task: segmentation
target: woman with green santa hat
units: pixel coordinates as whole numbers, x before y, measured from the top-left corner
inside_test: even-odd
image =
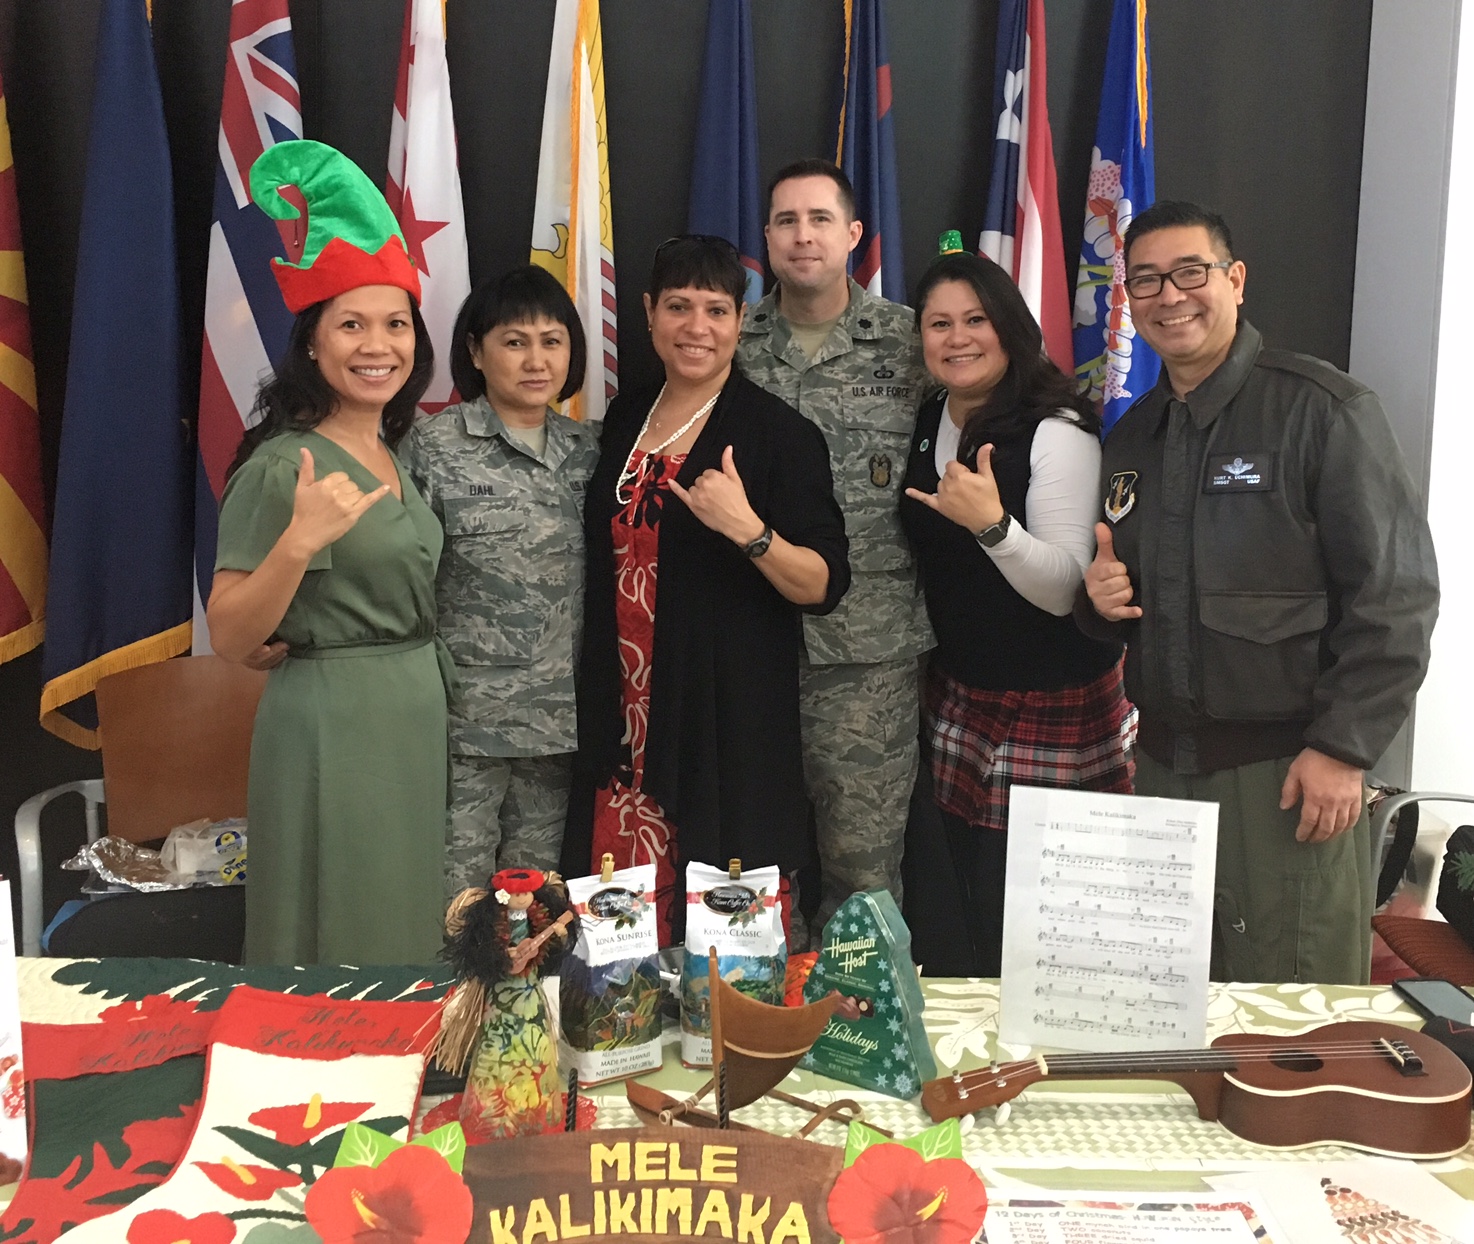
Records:
[[[207,611],[212,641],[219,655],[263,666],[284,656],[271,672],[254,727],[248,800],[249,869],[245,954],[250,963],[429,963],[440,949],[447,761],[445,684],[434,636],[436,575],[442,530],[393,454],[431,377],[432,348],[417,308],[420,281],[393,215],[371,181],[342,154],[317,142],[291,141],[271,147],[251,168],[252,198],[271,218],[290,221],[301,214],[278,190],[295,185],[309,206],[306,242],[299,262],[273,261],[274,274],[295,320],[283,362],[259,390],[255,409],[261,421],[245,434],[222,501],[215,580]]]

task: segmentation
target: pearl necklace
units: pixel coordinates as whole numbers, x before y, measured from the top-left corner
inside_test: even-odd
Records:
[[[617,506],[628,504],[622,495],[626,488],[634,485],[642,473],[643,464],[683,437],[695,424],[713,409],[720,395],[720,390],[694,412],[682,426],[658,445],[646,452],[639,469],[631,465],[640,442],[648,431],[652,417],[664,396],[667,387],[663,385],[645,418],[635,441],[617,478],[614,493]]]

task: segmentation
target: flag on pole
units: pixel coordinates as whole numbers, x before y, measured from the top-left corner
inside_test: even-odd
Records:
[[[1044,0],[1000,0],[992,115],[997,117],[987,205],[978,251],[1009,271],[1042,328],[1046,352],[1065,371],[1073,367],[1069,305],[1051,133],[1048,118]]]
[[[849,268],[856,281],[872,293],[901,303],[906,300],[895,152],[890,64],[888,58],[882,0],[845,0],[846,50],[837,162],[855,187],[857,214],[864,228],[860,241],[850,255]]]
[[[3,87],[0,83],[0,663],[30,651],[39,644],[44,634],[47,572],[46,512],[42,476],[39,426],[27,294],[12,150]]]
[[[1085,223],[1074,304],[1074,354],[1076,378],[1101,415],[1106,433],[1128,407],[1157,382],[1161,360],[1135,333],[1125,287],[1124,236],[1135,215],[1154,202],[1155,194],[1150,84],[1150,66],[1146,0],[1115,0],[1085,211]]]
[[[225,476],[246,427],[254,421],[253,407],[259,382],[274,370],[284,353],[292,321],[270,272],[270,260],[288,255],[283,234],[295,234],[300,220],[280,227],[250,201],[249,169],[262,152],[276,142],[301,138],[300,101],[287,0],[233,0],[226,58],[208,263],[198,422],[199,455],[195,492],[195,652],[210,652],[202,605],[210,597],[216,549],[219,501],[225,487]]]
[[[98,39],[48,586],[41,720],[46,729],[83,747],[97,747],[91,691],[105,675],[188,652],[191,638],[191,526],[192,464],[181,394],[179,313],[170,155],[144,0],[103,0]]]
[[[449,349],[456,316],[470,289],[467,242],[445,42],[444,0],[406,0],[405,20],[392,123],[385,198],[398,219],[407,246],[419,272],[422,290],[420,311],[436,350],[434,378],[418,406],[424,413],[435,413],[458,399],[449,369]]]
[[[764,241],[759,174],[755,86],[749,0],[709,0],[706,39],[688,215],[688,231],[724,237],[736,245],[747,273],[746,301],[753,304],[762,298]]]
[[[563,283],[578,310],[589,342],[589,362],[583,389],[569,400],[568,412],[577,419],[602,420],[607,403],[617,390],[617,321],[601,30],[598,0],[557,0],[544,109],[530,261],[547,269]]]

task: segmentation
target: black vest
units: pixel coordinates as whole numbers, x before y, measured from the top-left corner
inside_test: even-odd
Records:
[[[994,690],[1057,690],[1094,681],[1119,659],[1121,647],[1088,638],[1078,631],[1071,616],[1057,617],[1028,602],[1014,590],[970,532],[924,504],[902,495],[901,518],[919,565],[928,611],[938,642],[933,658],[945,672],[971,688]],[[1035,427],[994,442],[992,466],[1003,506],[1015,523],[1026,527],[1026,498],[1031,477],[1030,457]],[[946,394],[940,392],[921,406],[907,464],[904,486],[928,493],[936,492],[935,444]]]

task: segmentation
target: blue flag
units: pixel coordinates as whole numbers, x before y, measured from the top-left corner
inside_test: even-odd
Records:
[[[179,312],[170,157],[145,0],[104,0],[99,31],[47,596],[48,626],[43,656],[42,725],[71,742],[96,748],[95,715],[90,695],[100,677],[188,651],[190,646],[193,461],[181,396]]]
[[[755,86],[749,0],[709,0],[706,39],[688,215],[689,232],[725,237],[737,247],[747,272],[746,302],[755,303],[762,297],[764,240],[759,173]]]
[[[850,270],[857,282],[872,293],[901,303],[906,300],[893,124],[891,78],[881,0],[846,0],[846,26],[850,34],[845,63],[845,86],[840,125],[838,162],[855,189],[858,219],[864,227],[860,242],[850,255]]]
[[[1154,202],[1155,192],[1146,0],[1115,0],[1085,212],[1085,227],[1077,279],[1073,324],[1075,371],[1082,389],[1100,412],[1107,432],[1128,408],[1157,382],[1160,359],[1135,333],[1125,289],[1124,236],[1133,218]]]

